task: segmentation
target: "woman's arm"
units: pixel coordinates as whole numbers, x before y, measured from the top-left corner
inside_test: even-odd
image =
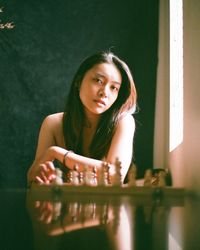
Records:
[[[116,131],[113,137],[109,151],[105,159],[105,161],[111,164],[111,173],[112,171],[112,164],[115,164],[117,157],[121,163],[122,168],[121,170],[122,176],[123,181],[126,175],[132,159],[133,147],[133,140],[135,129],[135,124],[134,119],[131,115],[127,115],[120,120],[117,126]],[[79,155],[73,152],[68,153],[66,158],[64,160],[64,156],[68,150],[58,147],[51,147],[51,151],[54,158],[65,164],[68,168],[73,169],[74,165],[77,163],[81,172],[86,165],[90,167],[95,166],[97,170],[101,168],[103,161],[90,158]]]
[[[41,163],[42,165],[43,171],[45,171],[51,174],[53,173],[55,169],[52,162],[52,155],[50,152],[49,148],[52,146],[56,145],[55,132],[54,132],[56,127],[57,129],[59,123],[62,119],[62,113],[57,113],[59,114],[55,114],[47,116],[44,120],[42,124],[40,129],[37,147],[35,158],[33,163],[28,171],[27,176],[28,182],[33,181],[37,175],[38,174],[39,181],[40,182],[42,182],[41,178],[42,179],[47,179],[40,176],[42,175],[37,173],[39,173],[41,169]],[[43,173],[42,173],[43,176],[45,174]]]
[[[48,139],[49,141],[44,143],[44,147],[42,142],[45,141],[45,135],[49,136],[47,132],[49,132],[52,138],[51,130],[47,120],[47,124],[43,123],[40,133],[37,153],[36,155],[36,159],[30,169],[28,175],[28,179],[29,181],[35,178],[40,183],[47,183],[52,180],[55,176],[53,175],[54,173],[53,161],[56,159],[62,163],[69,168],[72,169],[76,163],[79,167],[79,170],[82,171],[86,165],[90,167],[96,166],[97,170],[101,168],[103,161],[90,158],[79,155],[74,152],[69,152],[65,149],[57,146],[53,146],[53,140]],[[135,129],[135,125],[133,117],[131,115],[127,115],[120,120],[117,126],[116,131],[113,137],[109,151],[105,159],[108,163],[114,164],[117,157],[121,163],[122,167],[122,179],[124,180],[125,177],[132,159],[133,139]],[[112,165],[111,167],[111,173],[112,171]],[[66,152],[67,156],[65,158]],[[41,158],[41,153],[43,155]]]
[[[117,126],[116,131],[113,137],[110,148],[106,157],[105,161],[111,164],[115,164],[117,157],[121,164],[122,168],[121,170],[122,176],[123,181],[126,175],[132,159],[133,147],[133,140],[135,129],[135,123],[134,119],[131,115],[127,115],[122,118],[119,122]],[[102,166],[102,161],[82,156],[72,152],[67,153],[67,157],[64,159],[65,153],[66,155],[67,150],[59,147],[51,147],[52,155],[59,161],[64,163],[64,165],[73,170],[74,164],[78,164],[80,172],[84,169],[84,166],[93,167],[94,165],[97,169],[97,172]],[[111,171],[112,173],[112,168]]]
[[[123,181],[125,177],[129,168],[132,159],[133,149],[133,141],[135,130],[135,123],[134,119],[132,115],[128,114],[121,119],[118,124],[116,131],[112,140],[110,148],[106,158],[106,161],[112,163],[110,164],[114,164],[116,160],[117,157],[121,163],[122,169],[121,168],[122,176]]]
[[[62,113],[58,113],[60,114],[55,114],[47,116],[42,123],[41,128],[39,134],[38,142],[35,159],[29,170],[28,169],[27,178],[28,182],[35,181],[39,183],[48,183],[52,181],[55,177],[55,169],[53,163],[55,159],[65,164],[68,168],[73,169],[74,165],[77,163],[81,172],[86,165],[90,167],[95,166],[98,168],[100,168],[102,164],[102,161],[86,157],[70,152],[67,156],[64,162],[64,156],[69,151],[65,149],[63,143],[62,147],[58,147],[56,141],[56,134],[62,134]]]

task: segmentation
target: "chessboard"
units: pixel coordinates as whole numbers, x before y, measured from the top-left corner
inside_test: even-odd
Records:
[[[145,197],[149,197],[155,199],[161,199],[166,198],[171,199],[184,198],[185,194],[184,188],[179,188],[168,186],[166,179],[167,173],[166,171],[162,169],[158,171],[153,171],[149,169],[144,173],[144,178],[140,180],[136,179],[136,173],[137,171],[135,166],[133,166],[129,169],[128,176],[128,181],[126,184],[122,183],[120,162],[116,161],[116,168],[114,174],[111,179],[109,172],[109,167],[106,163],[102,166],[102,170],[97,177],[96,168],[87,168],[82,172],[78,171],[78,167],[76,165],[74,169],[68,172],[67,182],[63,182],[63,173],[58,167],[56,170],[56,178],[52,183],[48,184],[40,184],[32,183],[30,187],[30,192],[40,196],[45,194],[58,196],[58,195],[62,196],[69,195],[91,195],[116,196]]]
[[[184,188],[166,187],[157,187],[151,186],[153,187],[137,186],[130,186],[126,185],[120,186],[111,186],[113,185],[107,186],[90,186],[84,185],[78,186],[74,186],[67,183],[62,183],[64,184],[32,184],[30,188],[30,190],[35,191],[46,192],[50,192],[54,193],[58,192],[67,193],[91,194],[118,195],[153,195],[158,194],[174,196],[183,196],[185,191]]]
[[[134,205],[156,204],[157,206],[161,205],[170,206],[174,205],[177,206],[181,206],[184,204],[185,196],[185,191],[183,188],[167,187],[156,187],[134,186],[129,186],[125,185],[121,186],[89,186],[85,185],[79,186],[75,186],[65,183],[61,184],[33,184],[28,191],[28,195],[31,195],[32,199],[36,201],[38,200],[61,201],[69,200],[73,202],[77,200],[84,202],[89,201],[94,201],[98,203],[107,202],[117,202],[127,200],[131,201]]]

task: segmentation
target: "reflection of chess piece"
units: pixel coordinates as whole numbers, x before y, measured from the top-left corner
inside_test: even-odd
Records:
[[[119,227],[120,223],[120,216],[122,209],[122,207],[120,206],[114,206],[112,207],[113,219],[110,224],[112,225],[112,227],[114,234],[116,233]]]
[[[52,205],[53,206],[52,210],[53,214],[52,215],[52,221],[56,221],[59,217],[61,214],[62,203],[60,202],[53,202]]]
[[[144,181],[144,186],[151,186],[152,184],[152,173],[151,169],[147,169],[145,172]]]
[[[136,176],[137,170],[135,165],[133,164],[132,164],[128,172],[128,186],[136,186]]]
[[[101,207],[100,220],[100,224],[104,225],[107,224],[108,224],[108,204],[102,204]]]
[[[73,202],[69,203],[69,205],[68,212],[71,217],[71,221],[74,222],[76,222],[78,218],[78,202]]]
[[[145,221],[148,225],[149,224],[151,223],[152,215],[152,207],[150,206],[144,206],[143,209]]]
[[[58,168],[55,169],[55,174],[56,176],[52,183],[58,185],[62,185],[63,183],[62,175],[62,171]]]
[[[87,203],[89,204],[85,204],[84,207],[84,216],[86,220],[89,219],[94,219],[96,215],[95,213],[96,211],[95,212],[96,208],[96,204],[94,203]]]

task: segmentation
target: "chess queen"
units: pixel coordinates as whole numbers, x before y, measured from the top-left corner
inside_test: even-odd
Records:
[[[76,164],[81,172],[85,166],[92,167],[96,166],[97,171],[97,176],[105,160],[112,165],[117,157],[121,163],[121,168],[122,180],[124,180],[130,165],[132,159],[133,147],[133,141],[135,129],[135,124],[133,115],[136,108],[136,90],[132,75],[129,68],[126,63],[110,52],[101,52],[87,58],[82,62],[73,79],[67,100],[64,112],[52,114],[46,117],[41,125],[35,159],[28,171],[27,176],[28,183],[33,181],[37,183],[51,183],[55,177],[55,170],[54,161],[56,160],[62,163],[65,168],[72,170]]]

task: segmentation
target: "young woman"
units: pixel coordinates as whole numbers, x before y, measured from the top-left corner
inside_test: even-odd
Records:
[[[67,101],[65,112],[53,114],[46,117],[43,122],[40,130],[38,144],[35,159],[27,174],[28,182],[49,183],[55,178],[55,173],[54,160],[59,160],[67,169],[73,169],[76,163],[79,167],[80,172],[86,165],[90,167],[95,166],[97,170],[97,174],[104,160],[112,165],[118,157],[122,166],[122,178],[124,179],[132,159],[133,147],[133,140],[135,128],[134,119],[132,115],[134,113],[136,105],[136,91],[133,79],[130,70],[126,64],[111,52],[102,52],[91,56],[82,63],[74,77]]]

